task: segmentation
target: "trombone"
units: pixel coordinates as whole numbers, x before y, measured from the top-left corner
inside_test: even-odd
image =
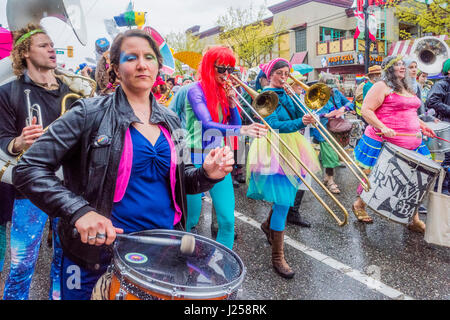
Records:
[[[247,91],[248,94],[252,97],[254,106],[250,105],[242,96],[236,88],[230,82],[229,85],[235,92],[247,105],[250,109],[263,123],[282,144],[286,149],[308,173],[324,190],[340,208],[344,215],[343,221],[340,219],[314,190],[296,169],[281,152],[269,137],[265,136],[265,137],[270,144],[289,167],[300,179],[327,211],[337,222],[339,226],[344,226],[348,221],[348,212],[344,207],[324,185],[317,177],[304,163],[281,138],[278,133],[274,131],[264,119],[266,117],[272,113],[278,107],[278,97],[276,93],[271,91],[267,91],[259,94],[244,83],[234,75],[230,74],[229,76]],[[233,100],[240,109],[253,124],[255,121],[247,113],[237,99],[233,96]]]
[[[294,78],[292,75],[288,75],[292,80],[306,91],[305,100],[307,107],[303,104],[299,97],[296,96],[295,92],[290,85],[285,82],[284,87],[285,91],[290,95],[293,102],[304,114],[316,115],[309,109],[318,109],[327,103],[330,97],[330,88],[324,84],[319,83],[311,86],[308,86],[299,80]],[[365,191],[368,192],[370,188],[369,180],[367,176],[357,164],[353,160],[327,129],[323,126],[321,122],[317,121],[313,125],[338,155],[358,180]],[[355,173],[355,167],[359,173]]]

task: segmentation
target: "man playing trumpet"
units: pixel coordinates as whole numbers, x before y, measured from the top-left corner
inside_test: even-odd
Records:
[[[13,63],[13,70],[18,79],[0,87],[0,113],[2,117],[0,124],[0,148],[10,156],[18,156],[26,150],[44,133],[44,129],[60,116],[63,97],[71,91],[68,85],[63,82],[54,72],[57,66],[56,55],[53,42],[40,25],[29,24],[28,26],[13,33],[14,39],[14,45],[11,55]],[[17,300],[28,299],[29,289],[40,246],[41,238],[48,215],[32,204],[30,200],[16,192],[12,217],[11,232],[11,263],[9,275],[6,281],[3,298]],[[53,248],[54,252],[51,269],[51,283],[49,295],[50,299],[59,299],[60,293],[60,279],[61,249],[57,235],[53,231]],[[53,230],[56,230],[56,220],[52,219]]]

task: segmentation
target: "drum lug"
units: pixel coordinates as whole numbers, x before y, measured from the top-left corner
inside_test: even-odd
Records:
[[[121,289],[120,290],[115,296],[115,300],[125,300],[127,293],[127,292]]]

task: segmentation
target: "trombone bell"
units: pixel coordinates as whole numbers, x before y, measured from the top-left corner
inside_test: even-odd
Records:
[[[330,89],[327,85],[320,83],[315,84],[311,86],[305,84],[291,75],[289,75],[289,79],[290,78],[304,90],[306,91],[305,102],[308,107],[313,110],[322,108],[328,101],[330,97],[331,93]]]
[[[318,83],[309,87],[305,96],[305,102],[309,108],[314,110],[322,108],[328,101],[330,98],[330,90],[328,86],[322,83]]]
[[[256,96],[255,100],[254,98],[253,106],[262,117],[264,118],[268,116],[274,112],[278,105],[279,100],[278,96],[275,92],[271,91],[265,91]]]

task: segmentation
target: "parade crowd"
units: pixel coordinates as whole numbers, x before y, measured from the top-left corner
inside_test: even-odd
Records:
[[[2,299],[27,300],[46,222],[50,219],[50,239],[53,252],[51,266],[49,299],[90,299],[94,288],[110,266],[112,258],[111,247],[117,235],[155,229],[178,230],[195,233],[202,210],[202,198],[207,191],[211,195],[214,219],[211,228],[216,241],[233,251],[235,239],[235,188],[247,183],[247,198],[271,202],[271,207],[260,227],[272,249],[271,267],[282,277],[290,279],[295,275],[284,254],[284,233],[286,222],[308,228],[310,224],[302,214],[302,201],[313,173],[323,177],[323,183],[332,195],[341,193],[340,181],[335,178],[336,169],[341,166],[341,157],[317,128],[318,123],[332,131],[343,146],[347,146],[352,128],[344,119],[350,116],[359,121],[359,135],[353,154],[354,159],[367,176],[374,167],[385,142],[413,151],[430,159],[434,159],[425,142],[437,135],[426,123],[443,121],[450,122],[450,58],[442,66],[443,79],[433,83],[427,80],[427,74],[417,68],[418,62],[402,56],[387,56],[381,65],[371,66],[365,78],[357,87],[351,102],[340,90],[337,76],[321,73],[318,83],[329,88],[330,96],[313,114],[297,107],[298,102],[305,105],[308,99],[306,90],[292,78],[306,83],[306,76],[292,70],[292,64],[281,57],[259,65],[259,72],[254,79],[245,81],[236,65],[236,57],[231,48],[223,46],[206,47],[195,75],[168,76],[161,73],[163,60],[157,44],[146,32],[136,29],[120,33],[99,60],[95,69],[87,66],[77,76],[59,69],[52,40],[41,26],[32,24],[14,33],[13,69],[17,79],[0,87],[0,149],[8,155],[21,158],[13,171],[12,184],[0,182],[0,273],[6,263],[10,266]],[[275,95],[277,105],[262,120],[252,112],[251,105],[256,99],[241,85],[240,81],[259,94]],[[374,223],[361,196],[364,184],[354,187],[355,200],[351,208],[358,223]],[[419,212],[427,213],[423,205],[415,213],[407,226],[412,232],[425,233],[425,223],[419,219]],[[441,164],[447,170],[442,193],[450,194],[450,151]],[[72,287],[69,277],[74,266],[80,269],[81,285]],[[268,138],[284,140],[275,153]],[[40,105],[40,117],[29,113],[30,105]],[[72,78],[82,79],[84,88],[73,89]],[[10,239],[10,260],[5,262],[6,238]],[[56,173],[59,169],[63,171],[63,181]]]

